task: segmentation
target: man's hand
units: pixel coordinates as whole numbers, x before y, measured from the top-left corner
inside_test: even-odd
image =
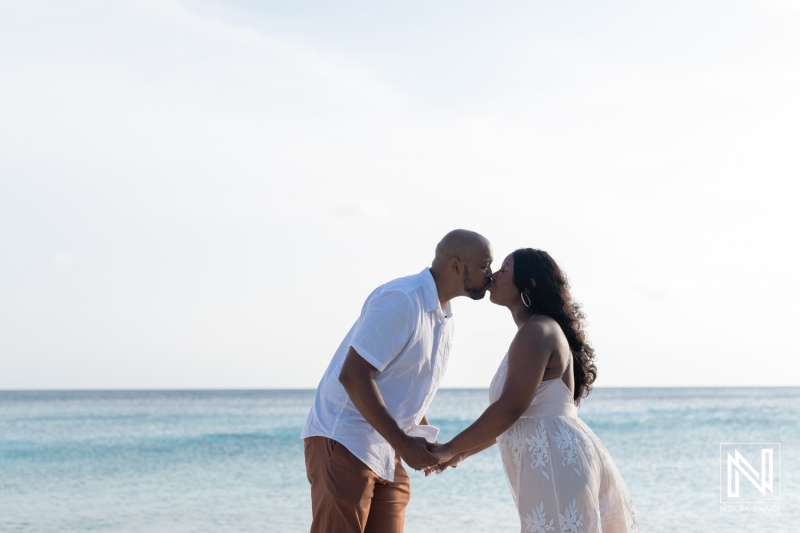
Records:
[[[442,444],[437,441],[432,443],[428,441],[423,437],[411,437],[422,444],[423,444],[428,451],[432,451],[433,450],[441,445]]]
[[[409,466],[415,470],[422,470],[439,464],[439,459],[429,451],[435,447],[436,443],[430,443],[421,437],[407,437],[401,444],[395,448],[396,452]]]

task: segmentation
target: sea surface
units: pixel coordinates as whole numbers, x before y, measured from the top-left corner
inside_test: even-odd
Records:
[[[0,532],[307,532],[310,522],[310,498],[299,434],[315,392],[303,390],[222,391],[0,392]],[[800,388],[704,388],[628,389],[598,388],[583,402],[579,415],[606,444],[630,487],[642,532],[800,531]],[[495,447],[438,476],[425,477],[412,471],[412,497],[406,517],[406,532],[519,532],[519,522]],[[720,505],[721,496],[726,498],[727,469],[721,467],[721,443],[774,443],[774,490],[761,496],[742,473],[740,494],[756,500],[754,504]],[[428,419],[443,430],[439,440],[447,440],[474,420],[488,404],[486,390],[440,390],[430,410]],[[741,444],[746,459],[760,475],[762,458]],[[762,504],[778,498],[779,504]]]

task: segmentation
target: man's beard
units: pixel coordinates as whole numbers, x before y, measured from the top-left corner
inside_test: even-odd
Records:
[[[474,300],[479,300],[484,298],[488,285],[488,281],[481,286],[473,286],[470,278],[469,271],[466,265],[464,265],[464,277],[463,279],[464,289],[468,296]]]

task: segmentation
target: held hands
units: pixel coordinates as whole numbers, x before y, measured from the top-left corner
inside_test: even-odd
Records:
[[[429,442],[421,437],[408,437],[403,443],[402,447],[395,448],[402,459],[412,468],[416,470],[421,470],[435,467],[439,462],[439,458],[430,452],[438,444]]]
[[[439,474],[445,470],[449,467],[456,468],[458,464],[466,458],[465,454],[457,454],[448,461],[433,467],[425,468],[425,475],[427,476],[433,473]]]
[[[431,451],[439,459],[439,463],[432,467],[425,468],[425,475],[427,476],[434,472],[438,474],[450,467],[456,468],[457,464],[464,460],[467,456],[463,453],[453,454],[450,450],[448,444],[444,444],[438,446]]]
[[[416,470],[424,470],[426,477],[434,472],[438,474],[450,467],[454,468],[467,457],[464,452],[455,454],[450,449],[448,444],[431,443],[421,437],[408,437],[404,442],[402,448],[395,448],[402,459],[412,468]]]

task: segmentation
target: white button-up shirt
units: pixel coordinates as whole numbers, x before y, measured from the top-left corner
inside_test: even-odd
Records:
[[[439,430],[431,426],[419,425],[435,394],[446,368],[453,332],[450,303],[441,308],[435,283],[430,270],[426,268],[418,274],[394,280],[374,290],[367,299],[359,317],[338,348],[317,389],[315,400],[300,437],[323,436],[335,440],[344,446],[380,477],[390,481],[394,480],[395,451],[385,439],[363,418],[338,379],[345,358],[351,346],[367,361],[377,369],[375,380],[388,410],[403,431],[412,436],[421,436],[434,443]]]

